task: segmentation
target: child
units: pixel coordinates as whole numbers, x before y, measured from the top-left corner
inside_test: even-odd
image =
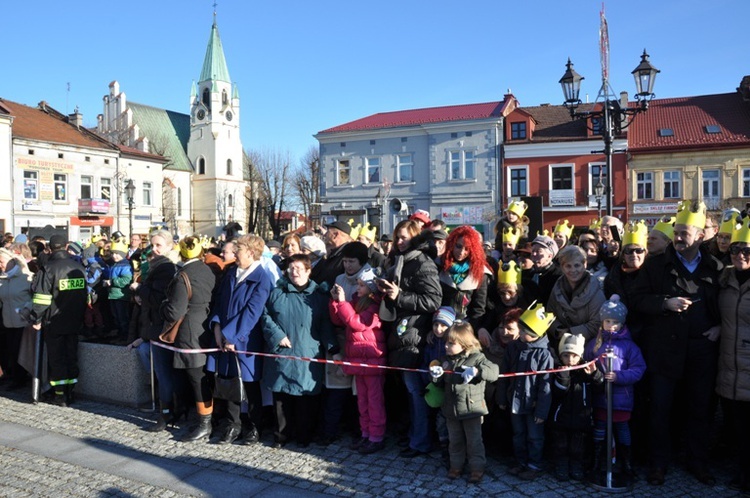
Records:
[[[617,443],[615,455],[619,468],[632,477],[633,473],[630,458],[631,437],[628,423],[633,409],[634,385],[645,373],[646,365],[640,350],[632,340],[628,329],[625,325],[627,310],[617,294],[613,294],[609,300],[603,304],[600,310],[601,327],[595,339],[588,344],[585,351],[586,361],[597,358],[606,352],[610,346],[613,350],[612,372],[605,373],[604,379],[612,384],[613,392],[613,432]],[[599,390],[594,397],[594,419],[595,471],[605,462],[606,448],[604,444],[606,431],[607,409],[605,390]],[[600,363],[606,371],[606,360],[602,359]]]
[[[438,309],[433,316],[432,331],[427,337],[423,357],[422,367],[427,369],[433,361],[438,360],[445,356],[445,335],[449,328],[453,325],[456,315],[452,307],[445,306]],[[448,450],[449,438],[448,431],[445,419],[440,410],[436,410],[435,425],[441,447],[443,450],[443,457],[448,459],[449,455]],[[440,408],[442,403],[435,405],[431,404],[431,400],[426,397],[429,406],[433,408]],[[428,389],[434,389],[437,387],[430,387],[429,382],[430,379],[425,379],[428,384]]]
[[[517,464],[509,472],[525,480],[533,480],[542,473],[542,456],[544,444],[544,423],[548,415],[551,403],[550,374],[538,374],[501,379],[499,387],[501,393],[506,393],[506,398],[499,402],[501,410],[510,404],[511,421],[513,428],[513,444]],[[548,346],[547,331],[556,316],[546,312],[540,303],[524,311],[519,320],[520,330],[520,338],[510,343],[506,349],[504,370],[500,373],[539,371],[551,369],[553,365],[553,358]]]
[[[345,348],[347,361],[377,365],[385,365],[386,338],[379,319],[378,312],[381,298],[378,294],[374,272],[369,266],[358,275],[357,288],[351,302],[345,299],[344,289],[338,284],[334,286],[330,303],[330,312],[334,325],[345,326],[346,339]],[[377,368],[343,366],[344,373],[355,376],[361,438],[352,445],[352,449],[356,449],[363,454],[371,454],[383,449],[386,423],[384,392],[385,371]]]
[[[498,366],[487,359],[481,351],[481,346],[468,322],[457,322],[447,332],[445,348],[446,356],[436,365],[429,367],[433,382],[443,384],[445,394],[442,410],[446,420],[449,436],[450,469],[447,476],[451,479],[459,478],[467,458],[470,472],[469,483],[478,483],[482,479],[486,464],[486,460],[481,428],[483,416],[488,414],[487,406],[484,399],[485,381],[495,382],[498,375]],[[452,374],[444,376],[444,370],[451,370]]]
[[[582,369],[561,371],[555,374],[555,379],[552,388],[552,414],[550,418],[554,461],[554,470],[556,478],[561,481],[566,481],[570,478],[579,481],[585,477],[583,458],[586,438],[590,435],[592,426],[591,383],[601,384],[604,378],[593,363]],[[562,366],[574,366],[581,362],[584,351],[584,336],[565,333],[560,340],[558,349]]]
[[[112,259],[114,263],[110,270],[110,274],[104,285],[108,287],[108,295],[110,306],[115,323],[118,330],[118,340],[126,342],[129,333],[130,315],[130,296],[129,287],[133,280],[133,274],[131,264],[126,258],[128,248],[124,242],[113,242],[111,246]]]

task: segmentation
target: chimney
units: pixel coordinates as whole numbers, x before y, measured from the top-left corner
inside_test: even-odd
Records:
[[[737,90],[741,95],[745,102],[750,102],[750,75],[747,75],[742,78],[740,85]]]
[[[68,123],[79,128],[84,125],[83,124],[83,118],[81,113],[79,112],[78,107],[76,107],[74,113],[70,114],[67,119]]]

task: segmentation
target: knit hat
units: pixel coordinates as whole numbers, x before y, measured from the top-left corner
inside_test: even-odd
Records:
[[[365,265],[362,270],[357,277],[359,281],[362,281],[373,293],[378,291],[375,279],[378,277],[375,272],[369,265]]]
[[[585,338],[581,335],[578,334],[564,333],[560,340],[558,349],[560,355],[567,353],[572,353],[583,357],[584,350]]]
[[[83,250],[80,244],[76,242],[71,241],[70,243],[69,241],[67,248],[70,253],[74,255],[81,255],[83,251]]]
[[[553,258],[556,257],[559,251],[559,248],[557,244],[552,238],[547,235],[539,235],[533,240],[532,245],[539,245],[551,251]]]
[[[614,293],[609,300],[603,304],[600,310],[600,318],[602,322],[606,319],[612,319],[624,324],[627,316],[627,308],[620,300],[620,296]]]
[[[449,327],[452,326],[456,318],[455,312],[452,307],[447,306],[443,306],[436,311],[433,316],[433,323],[436,322],[443,324]]]
[[[19,234],[14,237],[14,242],[17,243],[26,243],[28,242],[28,238],[27,235],[23,234]]]
[[[125,259],[127,257],[128,247],[125,242],[118,241],[116,242],[112,242],[110,249],[113,254],[118,254]]]
[[[418,209],[409,217],[409,220],[414,220],[423,222],[425,226],[429,225],[431,221],[429,212],[424,210]]]
[[[360,265],[365,265],[369,258],[368,251],[368,247],[364,244],[360,242],[356,241],[345,244],[341,250],[341,257],[346,258],[357,259]]]

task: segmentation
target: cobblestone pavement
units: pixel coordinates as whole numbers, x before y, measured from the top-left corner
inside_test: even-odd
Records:
[[[489,457],[485,479],[478,485],[468,485],[465,479],[449,481],[439,453],[404,460],[398,456],[399,448],[391,439],[383,452],[365,456],[348,449],[349,439],[336,442],[327,447],[313,445],[303,450],[297,449],[293,443],[283,449],[270,449],[270,436],[255,446],[180,443],[177,439],[188,431],[187,425],[157,434],[142,431],[152,415],[134,409],[83,400],[68,408],[29,404],[25,393],[12,392],[0,398],[0,496],[142,497],[165,496],[416,496],[445,497],[468,496],[546,497],[567,496],[585,497],[603,495],[591,487],[572,482],[560,483],[547,474],[530,483],[509,475],[506,464]],[[668,473],[665,486],[653,487],[640,480],[626,496],[732,497],[741,495],[726,487],[730,476],[727,469],[717,469],[718,484],[712,487],[702,485],[676,467]]]

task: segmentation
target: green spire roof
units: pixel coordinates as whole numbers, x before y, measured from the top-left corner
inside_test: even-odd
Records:
[[[214,19],[201,73],[199,82],[210,80],[217,80],[229,83],[231,82],[215,18]]]

